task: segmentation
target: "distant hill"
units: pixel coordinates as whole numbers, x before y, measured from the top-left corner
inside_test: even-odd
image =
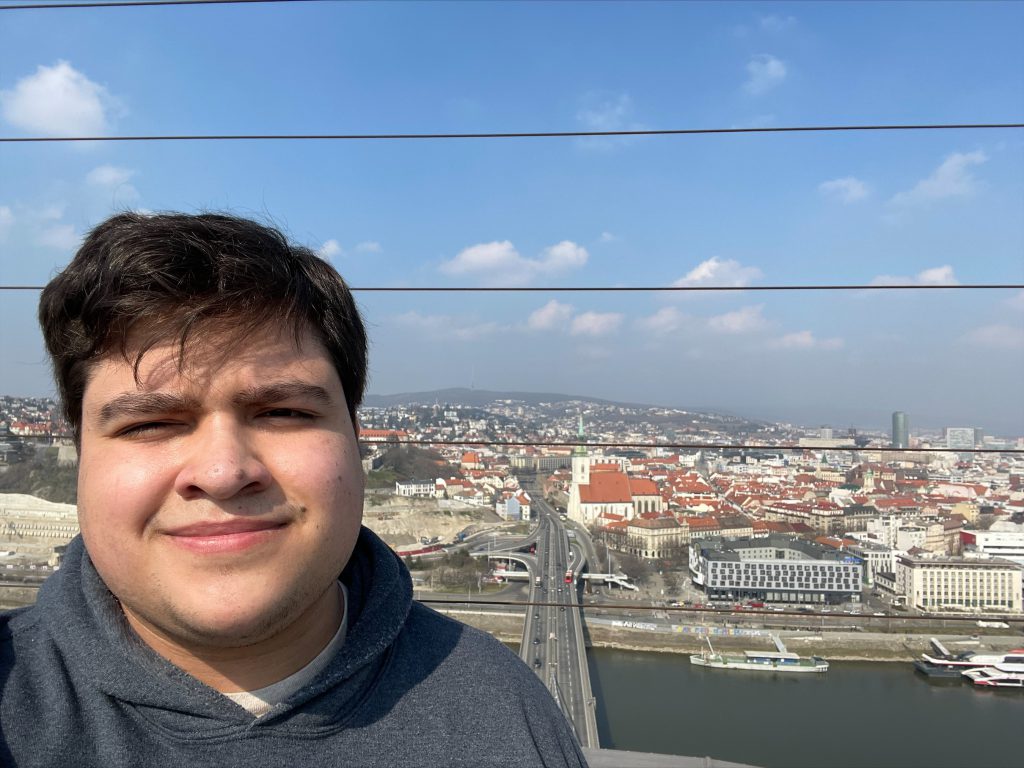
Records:
[[[364,396],[363,405],[370,407],[390,407],[400,405],[412,405],[455,404],[473,407],[481,407],[492,403],[497,400],[513,400],[531,404],[582,401],[605,405],[614,405],[638,407],[650,407],[650,406],[619,402],[584,396],[553,393],[523,392],[504,392],[463,388],[450,388],[433,391]]]

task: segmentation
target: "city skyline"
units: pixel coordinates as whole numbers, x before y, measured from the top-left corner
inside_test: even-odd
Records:
[[[223,209],[273,219],[295,239],[316,249],[358,287],[722,286],[1024,283],[1024,141],[1019,130],[779,135],[390,142],[104,143],[0,146],[0,283],[40,286],[68,261],[84,231],[116,210]],[[1014,34],[1024,21],[1024,8],[1011,4],[544,4],[324,5],[6,11],[0,38],[0,134],[5,136],[248,133],[468,132],[933,123],[1020,122],[1024,111],[1024,57]],[[458,387],[559,392],[626,402],[723,411],[764,420],[888,429],[893,410],[907,412],[912,427],[977,426],[994,435],[1024,434],[1024,409],[1017,390],[1024,373],[1024,291],[733,292],[711,296],[650,293],[357,294],[371,335],[371,394]],[[3,293],[0,392],[21,395],[53,394],[35,316],[36,292]]]

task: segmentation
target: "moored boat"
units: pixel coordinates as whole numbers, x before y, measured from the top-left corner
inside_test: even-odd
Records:
[[[913,662],[916,670],[927,677],[933,678],[957,680],[961,678],[963,670],[959,668],[928,662],[923,659],[915,659]]]
[[[993,666],[981,667],[963,670],[961,674],[965,678],[971,681],[974,685],[984,687],[999,687],[1024,689],[1024,664],[1018,663],[1000,663]]]
[[[930,642],[937,651],[937,656],[933,657],[928,654],[922,654],[921,660],[935,666],[962,670],[984,667],[989,667],[999,664],[1009,664],[1024,665],[1024,649],[1015,649],[1007,652],[983,654],[972,652],[965,652],[953,655],[935,638],[931,638]]]
[[[820,673],[827,672],[829,665],[827,661],[817,656],[803,657],[788,651],[779,637],[773,636],[778,652],[760,651],[745,651],[741,654],[726,654],[718,652],[714,649],[709,639],[707,639],[708,650],[690,656],[691,664],[710,668],[781,672]]]

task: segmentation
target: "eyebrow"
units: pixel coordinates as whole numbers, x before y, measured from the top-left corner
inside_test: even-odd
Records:
[[[320,386],[300,381],[285,381],[247,388],[234,395],[232,402],[238,406],[247,406],[271,404],[294,399],[312,400],[317,401],[326,406],[333,406],[333,401],[326,389]]]
[[[103,427],[118,419],[133,417],[144,417],[159,413],[171,413],[201,409],[199,398],[171,393],[128,393],[119,395],[100,407],[97,418],[98,426]],[[232,396],[232,403],[237,406],[244,407],[277,403],[293,399],[311,399],[327,406],[333,405],[333,399],[323,387],[299,381],[285,381],[247,388]]]
[[[199,406],[199,401],[195,398],[181,395],[166,393],[123,393],[104,404],[98,411],[97,422],[99,427],[103,427],[120,418],[146,416],[158,413],[178,412],[195,409]]]

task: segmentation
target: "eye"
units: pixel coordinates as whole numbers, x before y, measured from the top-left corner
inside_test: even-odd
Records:
[[[300,420],[312,420],[315,416],[308,412],[286,407],[281,407],[277,408],[269,409],[260,414],[261,417],[266,418]]]
[[[118,431],[116,436],[123,437],[139,437],[150,436],[170,429],[180,425],[174,422],[160,421],[149,421],[130,425]]]

